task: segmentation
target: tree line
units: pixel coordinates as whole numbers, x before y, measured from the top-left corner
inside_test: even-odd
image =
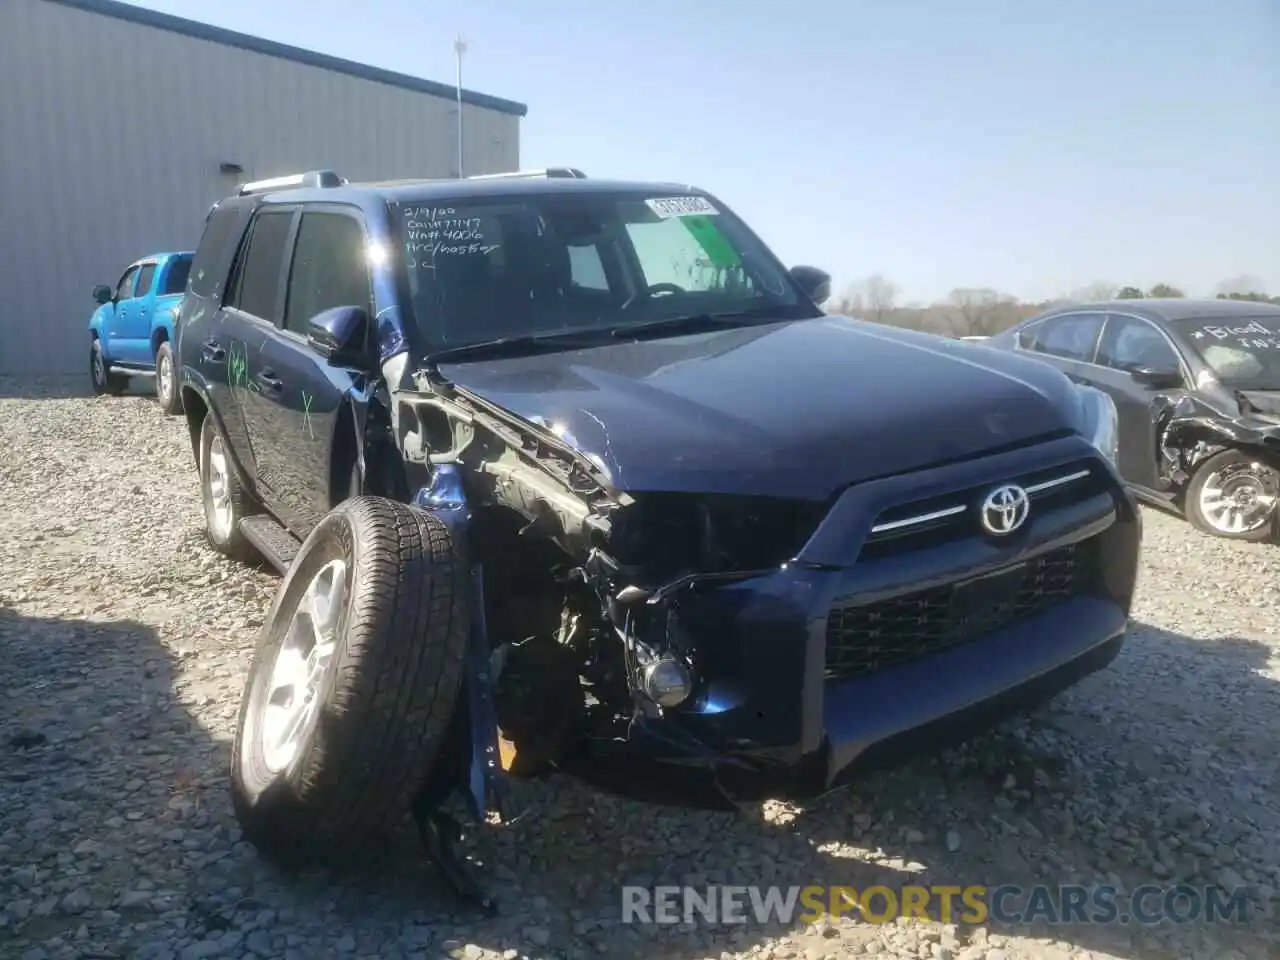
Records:
[[[826,303],[826,312],[845,314],[880,323],[957,337],[993,335],[1029,317],[1064,304],[1119,299],[1180,298],[1187,296],[1182,290],[1168,283],[1159,283],[1146,290],[1136,286],[1126,286],[1100,281],[1078,289],[1063,297],[1040,301],[1026,301],[988,287],[957,288],[943,299],[925,305],[900,302],[900,289],[882,274],[876,273],[850,284],[843,292]],[[1280,304],[1280,297],[1266,294],[1257,278],[1240,276],[1219,284],[1214,294],[1216,298]]]

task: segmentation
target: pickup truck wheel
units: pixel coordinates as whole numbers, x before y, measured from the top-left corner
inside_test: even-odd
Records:
[[[211,414],[206,414],[201,428],[199,466],[202,499],[205,513],[207,538],[215,550],[235,560],[246,561],[253,559],[255,551],[239,529],[239,521],[254,512],[251,507],[251,501],[241,485],[221,434]]]
[[[97,395],[106,395],[119,396],[127,389],[129,378],[109,371],[101,349],[100,340],[93,339],[91,343],[90,362],[90,370],[93,392]]]
[[[446,525],[429,514],[384,498],[362,497],[346,501],[326,515],[307,538],[280,589],[255,652],[242,701],[232,759],[233,804],[245,836],[264,853],[289,863],[324,858],[339,850],[347,851],[398,822],[442,755],[461,692],[469,630],[468,579]]]
[[[176,366],[170,344],[166,341],[161,343],[156,351],[155,366],[156,395],[161,411],[166,415],[175,415],[182,412],[181,396],[177,386]]]
[[[1228,449],[1208,458],[1200,464],[1188,486],[1185,497],[1185,512],[1190,522],[1199,529],[1222,538],[1256,542],[1267,541],[1273,534],[1277,505],[1280,500],[1280,471],[1253,455],[1242,450]]]

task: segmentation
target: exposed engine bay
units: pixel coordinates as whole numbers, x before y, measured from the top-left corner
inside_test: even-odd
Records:
[[[595,753],[625,741],[636,716],[658,717],[696,696],[700,655],[681,621],[681,605],[703,584],[741,580],[778,568],[800,549],[824,516],[828,504],[765,498],[663,493],[632,496],[614,489],[603,466],[548,425],[530,424],[466,391],[423,382],[421,392],[398,392],[397,443],[409,466],[421,465],[430,485],[456,467],[474,481],[468,491],[468,545],[483,566],[495,709],[502,738],[503,768],[511,772],[536,772],[592,740]]]

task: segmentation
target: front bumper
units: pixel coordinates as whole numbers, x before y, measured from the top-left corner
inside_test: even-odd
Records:
[[[671,599],[685,634],[692,638],[701,687],[689,703],[660,717],[637,720],[624,747],[626,759],[652,761],[691,785],[701,772],[733,787],[734,796],[764,794],[802,797],[822,792],[873,766],[892,764],[965,738],[1014,713],[1043,701],[1114,660],[1123,642],[1137,570],[1142,528],[1134,500],[1107,463],[1075,437],[935,471],[859,486],[839,501],[794,564],[730,584],[690,586]],[[866,540],[877,518],[896,506],[963,489],[981,489],[1032,472],[1073,470],[1085,462],[1092,473],[1090,485],[1031,516],[1017,537],[998,542],[982,536],[929,534],[899,549],[871,551]],[[1021,570],[1022,589],[1005,594],[967,584],[992,582],[1009,570]]]

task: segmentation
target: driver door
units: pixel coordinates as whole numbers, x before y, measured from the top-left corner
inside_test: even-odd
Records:
[[[125,272],[117,285],[112,305],[112,317],[108,327],[107,345],[108,357],[114,361],[133,363],[140,362],[139,338],[145,344],[148,333],[148,320],[143,317],[141,309],[146,290],[139,290],[138,278],[143,271],[143,265],[133,265]],[[154,272],[154,266],[149,266],[148,276]]]
[[[1160,417],[1185,389],[1186,373],[1179,355],[1163,332],[1148,320],[1125,315],[1109,314],[1098,349],[1097,367],[1092,378],[1094,385],[1108,393],[1116,404],[1119,423],[1119,471],[1128,483],[1153,491],[1159,491],[1159,440],[1157,424]],[[1132,371],[1143,367],[1161,371],[1176,370],[1183,372],[1183,387],[1156,389],[1138,382],[1132,375]]]

